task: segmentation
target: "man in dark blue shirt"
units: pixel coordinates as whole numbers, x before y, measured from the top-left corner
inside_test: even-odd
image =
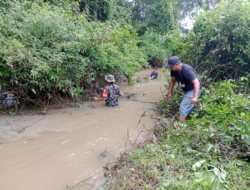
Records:
[[[201,81],[193,67],[187,64],[181,63],[180,59],[176,56],[175,56],[168,58],[168,63],[166,67],[171,69],[171,78],[167,95],[167,100],[171,102],[172,92],[172,91],[176,83],[177,82],[184,92],[185,94],[180,106],[180,114],[179,121],[183,121],[187,119],[186,118],[191,112],[195,103],[197,102],[199,97],[201,93],[202,86]]]
[[[158,76],[157,68],[153,68],[153,72],[151,74],[149,78],[149,80],[156,79]]]

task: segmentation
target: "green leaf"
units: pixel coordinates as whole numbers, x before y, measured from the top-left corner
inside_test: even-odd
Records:
[[[192,166],[192,170],[194,170],[194,171],[202,166],[202,164],[206,162],[206,160],[201,160],[197,162]]]

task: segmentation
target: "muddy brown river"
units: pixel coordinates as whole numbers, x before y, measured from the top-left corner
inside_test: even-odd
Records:
[[[140,142],[144,137],[143,132],[137,140],[138,134],[141,130],[151,128],[154,124],[157,115],[154,110],[155,104],[150,102],[158,102],[163,99],[162,91],[166,82],[162,73],[158,68],[159,78],[153,81],[143,80],[131,87],[126,84],[120,84],[125,96],[119,100],[119,106],[115,108],[109,108],[104,105],[104,102],[95,102],[94,107],[92,102],[83,102],[80,107],[73,107],[62,109],[52,109],[45,115],[0,116],[0,190],[56,190],[71,189],[75,190],[80,189],[97,189],[103,182],[103,166],[110,162],[115,161],[119,154],[131,148],[131,142],[135,141]],[[142,79],[148,78],[152,70],[147,68],[136,75]],[[78,184],[83,181],[85,183]],[[141,115],[145,112],[144,116]]]

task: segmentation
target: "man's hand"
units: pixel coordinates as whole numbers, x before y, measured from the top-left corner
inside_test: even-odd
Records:
[[[199,99],[194,97],[190,100],[190,104],[195,104],[198,100]]]
[[[169,93],[165,96],[167,96],[167,100],[170,101],[172,100],[172,96],[171,93]]]
[[[93,96],[93,100],[96,101],[100,98],[94,97]]]

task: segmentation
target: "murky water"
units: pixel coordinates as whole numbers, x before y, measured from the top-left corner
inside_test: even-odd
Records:
[[[109,108],[104,105],[104,102],[96,102],[95,107],[91,107],[93,102],[84,102],[81,108],[71,108],[51,110],[45,115],[28,115],[12,117],[8,116],[0,116],[0,189],[5,190],[58,190],[67,189],[66,186],[71,187],[80,182],[86,179],[87,185],[83,183],[84,189],[96,189],[102,180],[102,168],[106,163],[116,160],[120,153],[129,148],[129,141],[134,142],[137,138],[139,131],[143,128],[148,128],[152,127],[155,121],[156,114],[152,108],[156,105],[149,102],[157,102],[163,99],[161,91],[164,87],[165,81],[162,73],[159,71],[161,79],[139,83],[131,87],[126,84],[121,84],[121,88],[125,94],[124,98],[119,101],[119,106],[115,108]],[[150,76],[151,68],[137,73],[142,79]],[[78,185],[73,189],[79,189]],[[145,112],[145,117],[141,115]],[[133,101],[135,99],[140,101]]]

